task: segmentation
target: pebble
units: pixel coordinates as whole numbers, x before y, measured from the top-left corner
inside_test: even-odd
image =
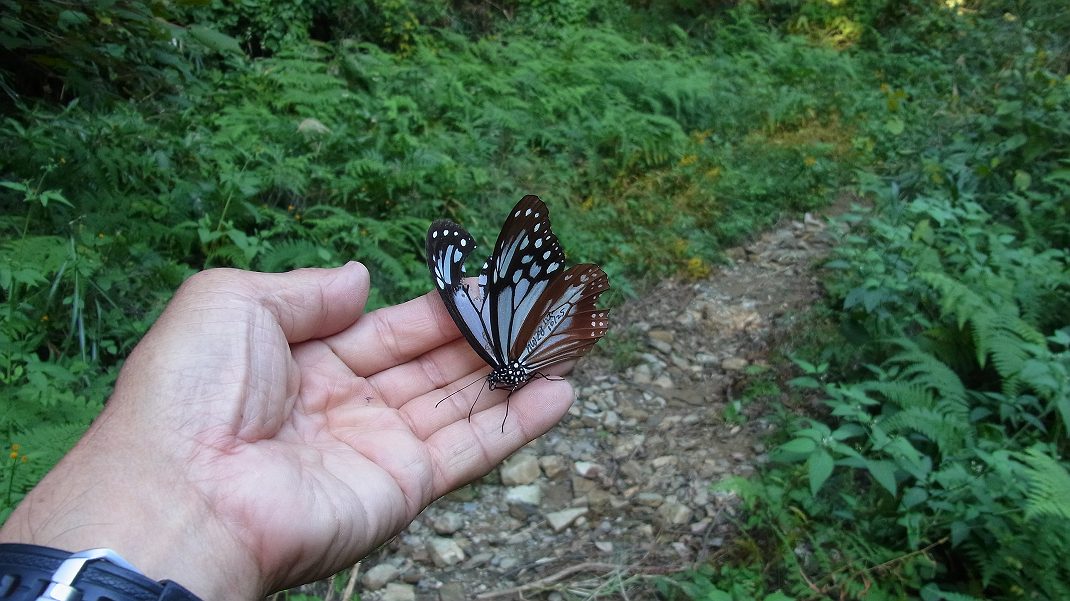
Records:
[[[553,479],[560,475],[568,471],[568,463],[565,457],[561,455],[546,455],[539,458],[539,464],[543,472],[547,478]]]
[[[380,597],[380,601],[416,601],[416,596],[415,587],[409,584],[391,583],[386,586]]]
[[[529,517],[537,512],[542,500],[542,494],[541,487],[537,484],[529,484],[511,487],[506,491],[505,500],[509,508],[509,514],[519,520],[525,520]]]
[[[463,560],[465,556],[463,551],[456,541],[450,538],[434,537],[429,540],[427,546],[430,557],[434,564],[438,567],[443,567],[456,564]]]
[[[652,383],[654,377],[652,368],[646,363],[635,366],[632,370],[631,379],[636,384],[643,385]]]
[[[674,525],[682,525],[688,523],[692,516],[692,510],[687,506],[677,502],[667,502],[658,507],[657,513],[667,524]]]
[[[508,486],[530,484],[538,478],[540,473],[539,463],[535,455],[528,453],[520,453],[508,459],[502,466],[500,470],[502,484]]]
[[[399,571],[397,567],[389,563],[380,563],[366,571],[360,579],[364,587],[369,590],[379,590],[398,577]]]
[[[546,514],[545,516],[551,528],[555,533],[559,533],[563,531],[580,517],[585,515],[589,510],[585,507],[566,509]]]
[[[438,514],[431,518],[431,524],[432,528],[437,534],[444,535],[452,534],[460,530],[463,526],[463,519],[461,515],[455,512],[447,511]]]
[[[578,461],[573,465],[577,474],[584,478],[591,479],[597,478],[605,472],[604,467],[596,463],[585,461]]]
[[[439,601],[464,601],[469,598],[465,592],[463,584],[455,582],[445,584],[438,590],[438,597]]]
[[[666,389],[670,389],[674,388],[674,383],[672,379],[666,374],[662,374],[657,377],[653,380],[653,385]]]
[[[732,372],[738,372],[744,370],[749,364],[748,360],[738,357],[729,357],[721,360],[721,365],[722,369]]]

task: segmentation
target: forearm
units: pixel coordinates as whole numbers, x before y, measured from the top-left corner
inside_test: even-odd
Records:
[[[120,428],[110,428],[107,409],[92,430],[27,496],[0,529],[0,541],[35,544],[73,552],[96,547],[111,548],[151,579],[175,581],[204,599],[255,599],[266,594],[248,550],[238,549],[234,539],[213,517],[210,508],[187,487],[172,466],[165,466],[151,453],[136,447],[136,438],[114,432]]]

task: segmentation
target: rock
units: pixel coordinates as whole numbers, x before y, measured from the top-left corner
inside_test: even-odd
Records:
[[[614,410],[607,410],[603,415],[602,420],[602,424],[605,429],[610,432],[616,432],[619,430],[621,421],[619,416]]]
[[[365,572],[361,578],[361,581],[364,587],[369,590],[378,590],[397,578],[399,571],[397,567],[389,563],[380,563]]]
[[[559,533],[564,530],[580,517],[585,515],[589,510],[585,507],[572,508],[554,512],[545,515],[548,522],[555,533]]]
[[[437,567],[443,567],[456,564],[463,560],[465,556],[463,551],[456,541],[449,538],[435,537],[428,540],[427,547],[431,559]]]
[[[502,484],[509,486],[529,484],[535,481],[541,474],[537,458],[533,455],[529,453],[520,453],[510,458],[501,466],[500,471]]]
[[[674,340],[675,334],[672,330],[658,329],[652,329],[647,332],[648,338],[653,341],[659,341],[671,344]]]
[[[605,472],[604,467],[596,463],[584,461],[577,461],[574,465],[576,473],[582,477],[589,479],[594,479],[599,477]]]
[[[672,352],[673,348],[670,343],[654,339],[650,339],[652,340],[648,340],[648,344],[652,347],[661,352],[665,354],[669,354]]]
[[[382,601],[416,601],[415,587],[409,584],[389,583],[379,598]]]
[[[700,364],[705,366],[714,365],[719,363],[719,358],[715,355],[705,352],[697,352],[693,357],[694,361]]]
[[[620,466],[620,472],[629,479],[635,482],[639,482],[643,480],[645,476],[645,472],[641,464],[637,461],[633,460],[628,460]]]
[[[664,502],[664,497],[658,493],[650,492],[642,492],[635,495],[634,500],[637,504],[652,507],[660,507]]]
[[[632,382],[639,385],[650,384],[653,380],[653,369],[646,363],[635,366],[631,371],[631,376]]]
[[[656,470],[664,468],[668,466],[676,466],[679,462],[679,458],[672,455],[667,455],[654,458],[651,463]]]
[[[438,595],[439,601],[464,601],[469,598],[466,594],[463,584],[457,582],[445,583],[439,590]]]
[[[672,379],[666,374],[662,374],[656,377],[652,383],[656,386],[667,389],[670,389],[674,388],[674,383]]]
[[[614,546],[612,542],[604,541],[596,541],[594,544],[597,549],[605,553],[612,553],[614,549]]]
[[[744,370],[749,364],[747,360],[739,357],[728,357],[721,361],[721,368],[727,371],[737,372]]]
[[[583,496],[592,490],[596,489],[598,485],[595,481],[575,475],[571,477],[572,492],[576,497]]]
[[[469,484],[453,491],[447,494],[445,498],[451,501],[462,502],[473,501],[476,497],[476,491],[475,487]]]
[[[683,525],[690,521],[692,514],[692,510],[687,506],[677,502],[673,501],[662,504],[657,511],[659,516],[669,525]]]
[[[511,487],[506,491],[505,500],[511,516],[519,520],[525,520],[538,511],[542,498],[541,487],[537,484],[530,484]]]
[[[444,535],[452,534],[463,528],[463,519],[461,515],[455,512],[447,511],[435,515],[431,520],[431,527],[437,534]]]

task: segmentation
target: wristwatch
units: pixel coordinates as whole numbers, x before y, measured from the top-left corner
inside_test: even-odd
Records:
[[[136,568],[110,549],[99,548],[73,553],[42,546],[22,544],[0,544],[0,601],[201,601],[198,597],[176,583],[166,580],[157,582],[140,573]]]

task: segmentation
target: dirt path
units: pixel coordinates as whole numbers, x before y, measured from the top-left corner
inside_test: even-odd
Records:
[[[710,485],[732,475],[748,475],[765,457],[762,435],[771,427],[767,418],[748,406],[743,417],[732,419],[744,374],[765,363],[776,334],[821,294],[811,266],[827,253],[831,242],[823,221],[807,216],[806,220],[786,222],[747,246],[728,251],[733,263],[697,284],[672,282],[612,312],[619,343],[616,362],[604,353],[587,358],[572,378],[579,395],[569,415],[551,432],[527,446],[487,477],[436,502],[403,533],[359,565],[361,600],[458,601],[470,599],[652,599],[649,576],[675,571],[715,553],[731,533],[728,519],[736,506],[731,493],[710,493]]]

